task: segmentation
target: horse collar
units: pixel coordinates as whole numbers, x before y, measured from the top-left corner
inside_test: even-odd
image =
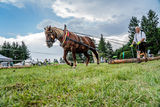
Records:
[[[65,31],[67,32],[64,32],[64,35],[62,40],[63,42],[62,41],[61,46],[63,46],[66,42],[67,41],[67,37],[69,37],[69,31]]]

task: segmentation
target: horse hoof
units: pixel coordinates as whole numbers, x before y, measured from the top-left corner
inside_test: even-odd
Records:
[[[73,64],[72,62],[70,66],[73,66]]]
[[[75,66],[71,67],[74,69],[77,67]]]
[[[98,61],[97,64],[98,65],[101,63]]]

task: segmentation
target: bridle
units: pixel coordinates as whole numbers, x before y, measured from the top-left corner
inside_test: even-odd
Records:
[[[62,39],[60,43],[60,46],[63,46],[65,44],[69,37],[69,31],[65,30],[67,29],[62,30],[63,32],[62,34],[60,30],[61,29],[55,28],[51,29],[47,32],[47,34],[49,38],[49,40],[46,40],[46,42],[47,44],[51,44],[55,43],[58,39],[60,41],[61,36],[62,38]],[[56,35],[56,36],[55,37],[55,35]],[[54,37],[53,38],[53,36],[54,36]]]
[[[47,43],[54,43],[56,41],[54,40],[53,40],[51,36],[52,36],[52,33],[48,33],[49,40],[46,40]]]
[[[53,30],[48,32],[49,40],[46,40],[47,43],[55,43],[57,40],[59,40],[63,35],[58,36],[57,38],[55,37],[55,39],[53,40],[52,35],[55,35],[56,32],[53,32]],[[58,31],[58,32],[60,32]],[[56,39],[56,40],[55,40]]]

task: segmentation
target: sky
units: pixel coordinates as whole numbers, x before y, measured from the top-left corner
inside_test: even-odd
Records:
[[[157,13],[160,18],[160,0],[38,0],[0,0],[0,45],[5,41],[11,42],[15,41],[19,42],[24,41],[28,47],[31,52],[31,57],[34,59],[38,59],[42,60],[49,57],[52,61],[54,58],[58,59],[63,56],[63,49],[60,47],[58,42],[55,43],[52,48],[47,48],[45,41],[44,28],[48,25],[58,27],[63,29],[64,24],[66,24],[69,31],[71,31],[84,33],[92,35],[96,35],[96,37],[100,37],[100,34],[103,34],[107,38],[120,40],[127,41],[128,37],[128,27],[129,21],[133,15],[140,19],[141,19],[142,15],[146,15],[149,10],[151,9]],[[115,49],[121,46],[113,43],[112,43],[114,49]],[[45,54],[39,54],[43,52]]]

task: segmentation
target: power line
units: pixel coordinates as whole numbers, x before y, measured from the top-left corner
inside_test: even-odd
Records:
[[[116,44],[121,45],[125,45],[125,43],[116,42],[111,40],[110,42]]]
[[[129,41],[125,41],[116,39],[106,38],[105,36],[105,39],[113,40],[116,41],[123,42],[127,42]]]
[[[31,51],[33,52],[29,51],[32,53],[44,54],[50,55],[54,55],[56,53],[47,53],[39,52],[35,52]]]
[[[120,41],[109,39],[111,40],[104,38],[106,40],[112,43],[120,45],[118,44],[123,45],[127,44],[125,43],[127,42],[123,43]]]
[[[30,51],[28,52],[32,53],[45,54],[50,55],[54,55],[56,53],[51,53],[39,52],[34,51]],[[7,51],[11,50],[16,51],[21,51],[17,49],[12,49],[2,48],[2,50],[7,50],[5,51],[9,50]]]
[[[116,42],[118,43],[117,44],[121,44],[123,43],[119,43],[117,42],[125,42],[125,43],[129,41],[126,41],[114,39],[109,38],[105,37],[104,39],[106,39],[110,41],[110,40],[113,40],[111,42],[117,43]],[[76,32],[72,32],[74,33],[86,36],[89,36],[95,38],[95,37],[98,38],[99,38],[99,37],[95,35],[91,35],[82,33]]]

